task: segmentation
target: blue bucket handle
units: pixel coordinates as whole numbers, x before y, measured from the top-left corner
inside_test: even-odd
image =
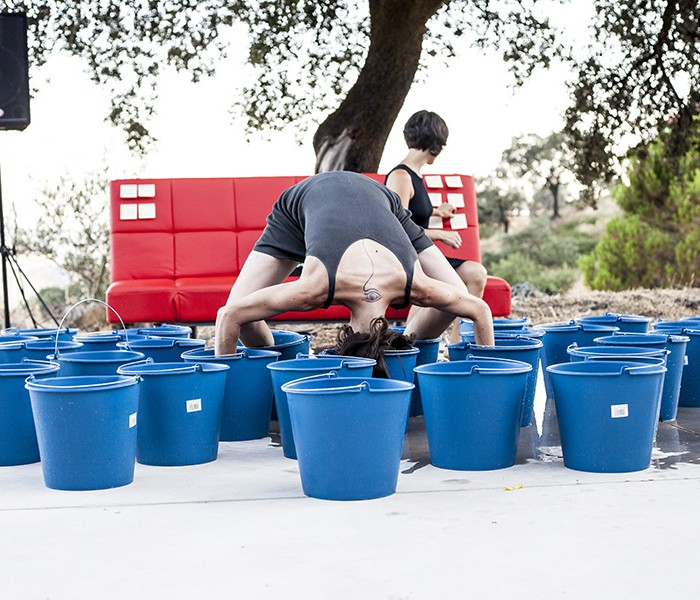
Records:
[[[327,373],[313,375],[297,379],[290,383],[295,383],[301,381],[332,379],[340,379],[336,371],[330,371]],[[340,391],[356,391],[358,392],[370,389],[369,383],[366,380],[358,384],[349,386],[345,386],[333,388],[333,392]],[[288,384],[284,384],[281,389],[286,392],[284,389]],[[304,390],[307,391],[321,391],[319,390]]]
[[[58,359],[59,354],[58,347],[58,335],[65,320],[69,313],[75,308],[81,304],[88,302],[96,302],[104,306],[113,312],[119,320],[125,332],[125,345],[127,350],[129,350],[128,333],[123,320],[116,310],[107,303],[101,300],[94,298],[85,298],[75,303],[66,310],[58,326],[56,333],[54,353],[54,358]]]
[[[650,365],[642,365],[633,367],[631,366],[622,366],[620,373],[624,374],[626,371],[628,375],[636,375],[638,370],[643,369],[647,369],[651,367],[658,366],[662,365],[654,365],[648,364]]]
[[[192,373],[196,371],[203,371],[202,363],[188,363],[181,366],[165,369],[160,372],[169,374],[184,373]],[[152,357],[147,357],[146,359],[125,364],[123,367],[130,367],[134,366],[156,364]],[[154,374],[154,371],[149,372]]]

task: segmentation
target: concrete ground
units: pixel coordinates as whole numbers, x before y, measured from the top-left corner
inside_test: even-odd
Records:
[[[541,379],[536,404],[536,424],[522,430],[516,466],[485,472],[442,470],[431,465],[423,418],[411,418],[400,468],[397,493],[383,499],[353,502],[321,501],[303,496],[297,462],[283,457],[278,435],[258,441],[220,443],[219,459],[206,465],[167,468],[138,465],[132,485],[104,491],[68,492],[45,488],[40,464],[0,468],[0,599],[282,598],[290,599],[579,598],[688,598],[698,590],[700,467],[700,409],[681,409],[677,422],[660,424],[650,469],[630,474],[593,474],[565,468],[551,406],[544,405]]]

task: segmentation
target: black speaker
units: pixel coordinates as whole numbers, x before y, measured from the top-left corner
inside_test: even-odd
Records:
[[[24,130],[30,123],[28,62],[27,45],[27,22],[26,15],[22,13],[6,13],[0,15],[0,129]]]

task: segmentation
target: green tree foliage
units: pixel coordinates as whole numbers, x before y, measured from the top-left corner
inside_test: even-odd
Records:
[[[540,64],[546,66],[560,51],[540,0],[524,3],[517,0],[298,0],[158,0],[6,0],[4,11],[26,10],[30,26],[29,37],[32,68],[40,66],[55,52],[64,51],[82,58],[93,81],[110,89],[113,104],[108,119],[125,130],[130,147],[142,151],[151,139],[148,124],[157,94],[157,80],[167,67],[189,72],[195,81],[223,67],[232,36],[249,36],[248,63],[255,83],[244,90],[238,102],[246,116],[250,130],[279,129],[292,124],[299,130],[309,125],[310,114],[329,114],[314,136],[318,170],[341,169],[376,172],[388,134],[420,67],[433,59],[444,60],[454,56],[453,41],[463,38],[480,48],[499,48],[519,84]],[[232,27],[238,22],[245,27],[245,32]]]
[[[104,298],[110,277],[109,265],[110,245],[108,186],[108,176],[106,172],[87,173],[82,180],[77,180],[68,175],[63,176],[56,184],[47,184],[36,202],[40,212],[32,228],[18,229],[15,244],[20,252],[38,254],[47,257],[67,272],[71,278],[71,284],[68,289],[69,296],[64,299],[69,303],[85,297]]]
[[[664,129],[669,130],[665,151],[667,159],[674,160],[684,156],[690,146],[687,133],[700,106],[700,0],[658,0],[650,1],[628,0],[595,0],[596,17],[593,26],[593,41],[588,47],[587,55],[573,61],[578,77],[571,85],[572,103],[566,114],[565,132],[572,137],[576,151],[576,172],[590,193],[595,193],[596,182],[613,180],[620,157],[625,156],[630,140],[650,141]]]
[[[605,235],[592,253],[581,262],[587,284],[593,288],[617,290],[639,287],[667,287],[697,285],[697,273],[700,268],[700,144],[696,133],[700,128],[700,120],[696,119],[688,137],[692,146],[679,160],[666,150],[673,136],[671,131],[639,151],[631,161],[627,174],[627,182],[618,184],[614,191],[614,197],[623,210],[623,215],[610,221],[607,225]]]
[[[522,190],[510,181],[503,170],[499,168],[494,175],[477,181],[477,204],[480,227],[496,226],[502,228],[503,232],[508,234],[512,217],[525,207],[527,200]]]
[[[554,132],[546,136],[527,134],[513,138],[511,146],[503,152],[501,160],[502,170],[514,178],[526,178],[531,183],[535,192],[533,197],[539,194],[540,203],[550,212],[553,219],[560,218],[560,204],[569,196],[567,187],[576,180],[572,172],[573,162],[573,153],[569,146],[566,135],[560,132]],[[531,203],[532,212],[536,212],[534,202]]]
[[[546,219],[536,219],[528,227],[503,238],[501,251],[496,254],[485,254],[483,260],[490,274],[504,278],[512,285],[527,282],[546,293],[560,293],[570,289],[578,274],[577,264],[581,256],[591,251],[597,242],[591,235],[581,230],[581,225],[585,224],[585,220],[576,220],[556,222]]]

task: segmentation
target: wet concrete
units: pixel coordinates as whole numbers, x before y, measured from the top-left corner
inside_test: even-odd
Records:
[[[700,409],[680,407],[675,421],[660,422],[652,454],[651,469],[676,469],[683,464],[700,464]],[[536,418],[530,426],[521,428],[519,438],[516,465],[522,465],[534,462],[548,463],[558,461],[563,463],[561,442],[553,399],[547,399],[540,418]],[[401,474],[410,474],[425,466],[431,464],[430,453],[425,427],[424,417],[410,417],[407,434],[404,440],[402,459],[407,460],[410,466],[401,470]]]

